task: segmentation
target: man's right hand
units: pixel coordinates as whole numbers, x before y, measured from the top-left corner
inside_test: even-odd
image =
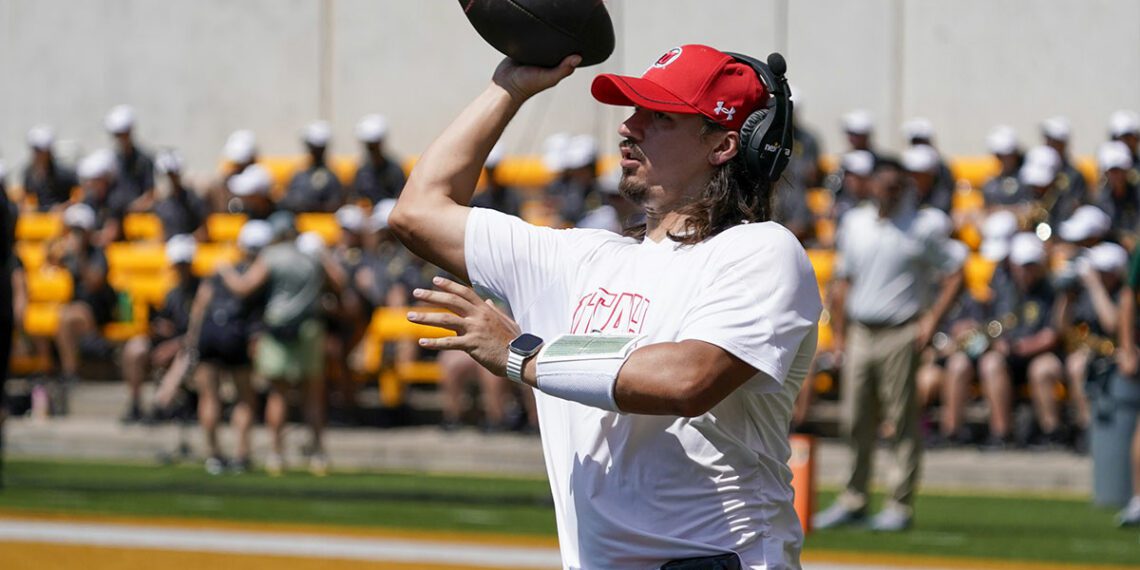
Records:
[[[522,65],[508,58],[504,59],[495,70],[492,81],[510,94],[512,98],[520,103],[541,92],[554,86],[570,75],[581,61],[581,56],[574,54],[568,56],[556,67],[550,68]]]

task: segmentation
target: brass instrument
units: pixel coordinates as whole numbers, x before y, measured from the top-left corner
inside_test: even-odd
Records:
[[[1093,333],[1088,323],[1079,323],[1063,331],[1062,340],[1065,351],[1071,353],[1086,348],[1092,351],[1094,355],[1101,357],[1109,357],[1113,355],[1115,348],[1115,343],[1111,338],[1098,335]]]

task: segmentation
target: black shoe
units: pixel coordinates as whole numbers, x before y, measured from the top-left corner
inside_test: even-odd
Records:
[[[463,426],[460,422],[444,420],[440,424],[440,428],[442,431],[450,433],[459,431]]]
[[[235,474],[243,474],[252,471],[252,461],[247,457],[236,459],[229,464],[228,469],[229,472]]]
[[[129,425],[137,423],[144,422],[145,420],[144,416],[138,404],[133,402],[128,409],[120,419],[120,422],[125,425]]]
[[[1074,453],[1081,456],[1088,456],[1090,449],[1090,445],[1088,431],[1087,429],[1078,429],[1073,437],[1072,446]]]
[[[1002,437],[993,435],[989,435],[986,440],[979,445],[979,450],[983,452],[995,452],[1004,451],[1012,448],[1012,441],[1007,437]]]

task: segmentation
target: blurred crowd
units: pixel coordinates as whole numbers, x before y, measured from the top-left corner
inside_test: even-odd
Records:
[[[382,115],[363,116],[354,131],[361,148],[353,175],[342,179],[331,163],[331,125],[319,120],[302,129],[300,140],[307,159],[280,189],[259,156],[255,133],[234,131],[223,146],[220,171],[211,179],[192,184],[176,149],[150,150],[134,136],[136,117],[130,106],[118,106],[104,118],[111,145],[82,157],[73,168],[56,158],[54,130],[40,125],[26,133],[32,159],[11,177],[21,182],[10,212],[51,212],[60,215],[67,232],[49,245],[46,264],[69,271],[74,281],[73,299],[60,310],[58,332],[51,339],[21,333],[28,283],[17,257],[12,268],[18,351],[48,354],[57,365],[46,399],[54,413],[66,413],[65,390],[82,376],[87,361],[115,362],[131,393],[124,422],[156,421],[170,416],[189,388],[197,397],[196,414],[212,442],[207,469],[249,469],[249,428],[260,416],[276,433],[275,453],[264,462],[273,472],[282,469],[282,427],[290,409],[301,409],[313,435],[308,447],[314,472],[328,469],[320,435],[328,415],[351,419],[361,381],[356,357],[376,308],[412,306],[411,290],[429,285],[439,271],[410,254],[387,231],[387,217],[406,180],[402,161],[387,150],[388,124]],[[774,192],[776,217],[811,251],[833,251],[847,213],[876,200],[871,176],[882,161],[898,163],[906,178],[906,201],[944,215],[943,237],[966,271],[979,264],[992,274],[984,288],[963,288],[921,358],[917,390],[929,445],[1086,447],[1090,412],[1085,394],[1116,367],[1131,375],[1137,366],[1128,293],[1138,277],[1131,260],[1140,212],[1140,120],[1134,112],[1115,113],[1096,156],[1098,176],[1087,179],[1069,154],[1070,124],[1063,116],[1043,121],[1032,145],[1008,127],[996,127],[985,142],[999,170],[979,191],[957,181],[949,161],[938,151],[932,123],[918,117],[903,125],[907,147],[895,158],[875,146],[875,126],[868,112],[853,111],[842,120],[849,146],[830,161],[809,126],[797,123],[792,161]],[[554,180],[544,188],[510,188],[499,177],[502,148],[493,151],[474,203],[548,225],[620,230],[638,221],[636,208],[618,194],[620,171],[605,166],[597,141],[589,135],[556,134],[544,142],[541,159]],[[159,218],[177,283],[149,314],[149,331],[119,345],[103,337],[104,325],[129,318],[131,302],[109,284],[106,247],[124,239],[123,220],[134,212],[150,212]],[[487,373],[458,351],[438,356],[444,428],[454,429],[476,417],[484,429],[536,431],[532,394]],[[246,215],[237,240],[242,260],[201,278],[191,269],[197,247],[211,239],[206,222],[214,214]],[[297,214],[331,213],[340,229],[340,240],[327,244],[320,235],[296,232]],[[227,454],[217,444],[216,430],[225,408],[240,435],[239,448]],[[822,341],[816,371],[836,376],[844,357],[841,346]],[[805,422],[819,384],[809,380],[797,404],[796,422]],[[424,358],[410,341],[384,351],[385,358],[410,361]],[[987,426],[972,430],[966,415],[973,402],[982,402]],[[468,411],[474,385],[481,389],[481,411]],[[970,191],[982,198],[970,208],[959,198]],[[153,378],[156,388],[149,398],[142,387]]]

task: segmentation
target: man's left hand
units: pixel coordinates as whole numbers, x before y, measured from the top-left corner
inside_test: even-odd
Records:
[[[415,289],[412,294],[421,302],[451,311],[450,313],[438,312],[408,312],[408,321],[455,331],[457,336],[419,339],[420,346],[436,350],[463,350],[491,372],[499,376],[505,376],[509,343],[520,334],[520,328],[514,321],[490,301],[484,301],[471,288],[441,277],[432,279],[438,290]]]

